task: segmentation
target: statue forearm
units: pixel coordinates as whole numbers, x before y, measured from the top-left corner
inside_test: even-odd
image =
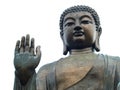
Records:
[[[21,75],[16,72],[15,73],[15,77],[14,86],[14,90],[36,90],[36,72],[33,72],[30,77],[26,77],[26,80],[25,77],[27,75],[23,76],[25,75],[19,76]]]

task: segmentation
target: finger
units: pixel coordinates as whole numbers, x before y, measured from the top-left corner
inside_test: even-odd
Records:
[[[31,54],[35,55],[34,54],[34,50],[35,44],[34,46],[35,42],[34,44],[35,41],[33,37],[31,40],[31,45],[30,50]]]
[[[36,56],[40,58],[41,56],[40,46],[37,46],[36,49]]]
[[[25,44],[25,38],[24,35],[21,39],[21,41],[20,52],[24,52]]]
[[[20,41],[19,39],[16,43],[15,52],[15,54],[19,53],[19,51]]]
[[[36,57],[35,61],[36,59],[36,65],[35,66],[36,68],[39,63],[41,58],[41,55],[40,46],[37,46],[36,49],[36,54],[35,59]]]
[[[25,51],[29,52],[29,45],[30,37],[28,33],[26,36],[26,37],[25,50]]]

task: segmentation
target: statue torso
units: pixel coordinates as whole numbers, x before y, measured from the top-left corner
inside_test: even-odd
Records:
[[[104,69],[103,65],[98,66],[100,65],[96,65],[101,63],[99,61],[98,63],[94,63],[93,67],[92,68],[87,74],[84,78],[77,83],[71,86],[67,89],[65,90],[79,90],[77,89],[82,90],[105,90],[103,89],[104,79]]]
[[[46,90],[117,90],[116,88],[119,82],[120,72],[119,74],[119,69],[117,69],[120,65],[120,58],[117,58],[111,57],[103,55],[99,55],[92,53],[88,53],[90,54],[72,55],[71,55],[65,58],[61,59],[56,62],[49,64],[43,68],[43,71],[41,68],[41,72],[38,72],[38,76],[37,80],[40,84],[41,82],[41,80],[43,76],[45,81],[48,80],[48,82],[45,87],[51,87],[51,86],[56,88],[58,89],[45,89]],[[39,88],[40,88],[46,84],[42,84],[44,85],[39,84],[38,87]],[[45,77],[48,76],[48,79]],[[41,89],[41,90],[45,90],[43,89]],[[119,61],[117,60],[119,59]]]
[[[72,55],[57,62],[56,69],[56,74],[58,85],[58,90],[79,90],[77,89],[82,90],[103,90],[104,72],[104,66],[103,68],[104,63],[103,60],[98,60],[98,56],[95,54],[83,54],[81,55]]]

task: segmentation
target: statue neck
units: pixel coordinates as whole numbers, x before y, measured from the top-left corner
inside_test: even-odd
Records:
[[[93,53],[93,52],[92,48],[85,48],[83,49],[73,49],[70,51],[70,55],[78,55],[82,54]]]

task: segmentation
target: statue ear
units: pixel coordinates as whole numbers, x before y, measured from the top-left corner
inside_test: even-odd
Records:
[[[63,42],[63,55],[67,55],[68,51],[68,49],[66,45],[65,44],[63,37],[63,32],[61,30],[60,35]]]
[[[63,55],[67,55],[68,51],[67,47],[64,43],[63,45]]]
[[[99,42],[100,36],[102,32],[102,28],[100,27],[98,27],[97,32],[97,36],[94,44],[93,47],[97,52],[100,51],[100,46]]]

